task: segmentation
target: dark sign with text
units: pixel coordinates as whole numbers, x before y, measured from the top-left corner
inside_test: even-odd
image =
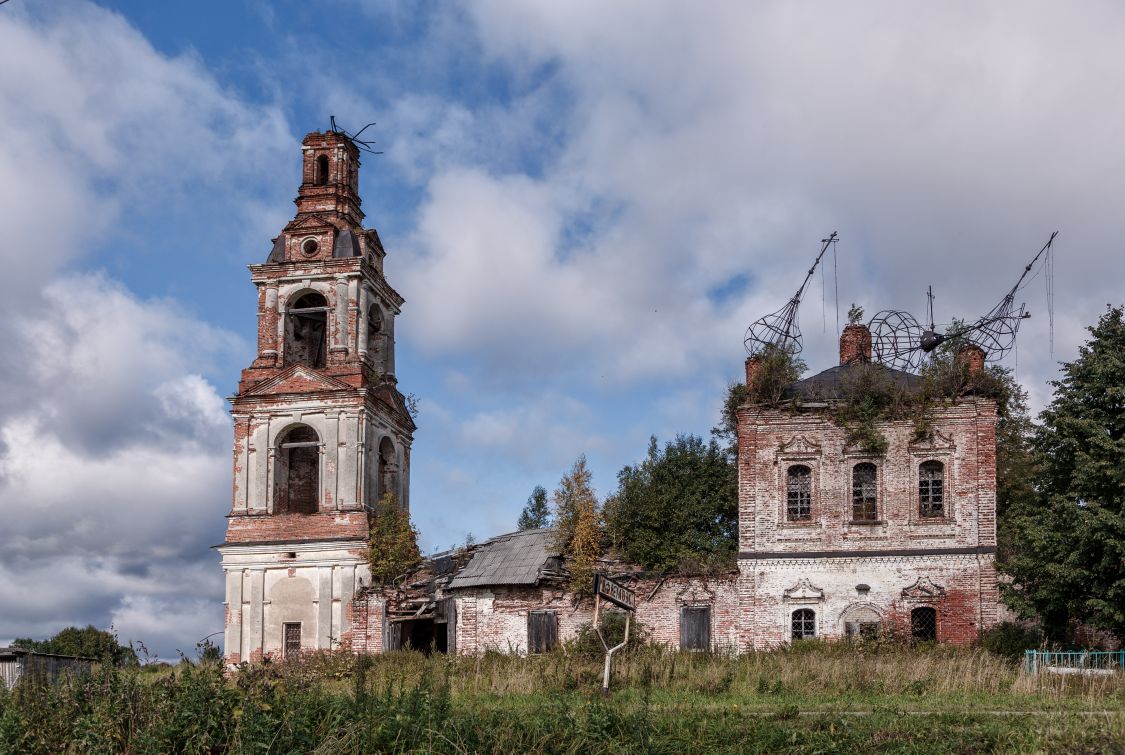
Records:
[[[635,610],[636,597],[633,591],[602,575],[598,574],[594,576],[594,593],[622,608],[630,611]]]

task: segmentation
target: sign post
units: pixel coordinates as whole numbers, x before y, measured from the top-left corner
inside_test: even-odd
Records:
[[[635,610],[636,600],[635,592],[601,574],[594,574],[595,609],[593,621],[595,630],[606,652],[603,676],[603,695],[608,697],[612,655],[625,647],[628,642],[632,615]],[[611,648],[606,641],[600,627],[600,606],[603,599],[608,601],[625,610],[626,614],[624,637],[621,643]]]

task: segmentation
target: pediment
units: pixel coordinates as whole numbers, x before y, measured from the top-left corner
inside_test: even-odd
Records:
[[[285,230],[290,233],[303,230],[331,228],[335,228],[334,224],[318,214],[308,214],[294,219],[286,226]]]
[[[917,579],[915,583],[902,590],[902,597],[907,599],[922,600],[931,600],[945,596],[945,589],[935,583],[926,575]]]
[[[319,373],[303,365],[294,365],[275,376],[256,385],[244,394],[248,396],[252,395],[256,396],[301,393],[313,393],[346,390],[353,390],[353,386],[334,378]]]
[[[411,432],[417,427],[401,393],[395,389],[388,383],[382,383],[372,389],[371,394],[384,405],[397,413],[400,419],[408,428]]]
[[[819,455],[822,449],[821,445],[814,442],[805,436],[800,435],[792,437],[780,445],[779,450],[782,454],[797,455]]]
[[[711,604],[715,603],[715,595],[714,591],[708,588],[705,583],[693,579],[691,582],[682,586],[676,593],[676,601],[680,604],[696,605]]]
[[[784,599],[788,602],[818,602],[823,600],[824,594],[823,590],[815,586],[806,578],[802,578],[794,585],[783,592]]]
[[[952,450],[954,447],[954,442],[952,436],[944,434],[939,431],[935,430],[923,438],[910,443],[908,448],[912,451]]]

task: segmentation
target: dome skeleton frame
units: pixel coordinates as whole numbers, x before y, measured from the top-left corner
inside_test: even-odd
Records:
[[[821,240],[822,246],[820,251],[797,292],[782,308],[755,321],[748,327],[744,340],[744,346],[748,355],[754,356],[768,349],[777,349],[792,355],[799,354],[803,349],[802,337],[798,320],[799,308],[801,300],[811,281],[815,271],[828,249],[838,241],[838,233],[834,230],[829,237]]]
[[[872,335],[872,355],[875,360],[885,365],[899,370],[916,371],[933,351],[944,342],[960,338],[981,348],[990,362],[1001,361],[1014,348],[1020,323],[1031,316],[1023,302],[1016,308],[1015,295],[1029,283],[1028,276],[1041,258],[1047,272],[1048,311],[1053,328],[1053,264],[1051,247],[1059,231],[1055,231],[1023,271],[1019,279],[998,304],[974,322],[940,333],[936,331],[933,320],[932,291],[930,295],[930,325],[925,329],[909,312],[897,310],[884,310],[874,315],[868,326]]]

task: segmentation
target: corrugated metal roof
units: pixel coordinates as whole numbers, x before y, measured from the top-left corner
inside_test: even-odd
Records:
[[[552,543],[553,529],[536,529],[502,535],[485,542],[480,546],[464,569],[453,578],[449,585],[450,589],[478,586],[534,584],[539,580],[542,568],[549,559],[561,555]]]

